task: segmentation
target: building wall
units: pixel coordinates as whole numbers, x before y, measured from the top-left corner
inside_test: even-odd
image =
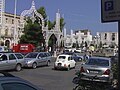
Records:
[[[114,43],[118,45],[118,32],[102,32],[100,33],[99,31],[100,42],[101,40],[102,44],[103,44],[107,43],[105,44],[110,45],[112,43]]]
[[[92,36],[90,31],[86,29],[84,30],[80,30],[74,32],[76,33],[71,33],[71,35],[67,35],[66,39],[64,40],[66,40],[65,43],[72,43],[72,44],[77,42],[79,45],[80,46],[82,42],[84,44],[86,41],[89,46],[92,41]],[[71,30],[71,32],[72,32],[72,31]]]
[[[13,46],[13,43],[16,43],[16,45],[18,40],[19,40],[18,36],[21,35],[22,31],[21,32],[19,27],[20,21],[20,16],[17,15],[15,19],[14,16],[15,15],[8,13],[4,13],[3,16],[4,14],[3,19],[3,21],[2,26],[0,31],[1,35],[0,34],[1,39],[1,43],[2,45],[6,45],[5,42],[8,41],[9,41],[9,46],[8,46],[9,48],[12,44]],[[15,38],[17,40],[14,40],[14,36]]]

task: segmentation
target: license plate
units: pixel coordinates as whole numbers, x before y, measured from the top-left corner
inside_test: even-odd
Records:
[[[98,71],[90,71],[90,73],[98,73]]]

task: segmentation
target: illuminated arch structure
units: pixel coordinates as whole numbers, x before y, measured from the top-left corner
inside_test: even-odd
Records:
[[[48,46],[48,42],[51,36],[54,35],[57,39],[56,43],[58,47],[60,46],[63,41],[63,32],[60,31],[60,14],[58,9],[58,12],[56,14],[56,24],[54,28],[50,30],[48,30],[48,25],[45,26],[45,22],[43,16],[39,13],[37,11],[35,7],[35,3],[34,0],[32,1],[32,5],[30,9],[29,10],[25,10],[21,13],[20,18],[20,24],[21,22],[20,27],[22,30],[24,29],[25,19],[26,16],[30,16],[30,18],[34,24],[35,18],[35,14],[39,19],[40,20],[42,21],[42,25],[40,24],[42,27],[42,32],[45,40],[46,46],[47,48]]]

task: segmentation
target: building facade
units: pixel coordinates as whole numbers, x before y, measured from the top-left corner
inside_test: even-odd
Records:
[[[74,43],[77,43],[79,46],[80,48],[81,46],[84,47],[86,43],[88,46],[91,44],[92,40],[92,36],[90,30],[86,29],[84,30],[79,30],[75,31],[75,32],[74,34],[72,29],[71,31],[71,35],[66,35],[68,34],[64,35],[65,37],[64,36],[65,40],[64,43],[65,41],[65,45],[68,45],[65,47],[69,47],[67,46],[71,45],[71,48]]]
[[[97,32],[97,34],[96,38],[99,42],[100,44],[100,41],[103,45],[108,46],[118,46],[118,32]]]
[[[20,16],[18,16],[17,14],[16,19],[13,14],[7,13],[3,13],[3,17],[2,15],[3,20],[0,30],[0,39],[1,37],[0,41],[0,45],[2,46],[6,46],[10,48],[12,44],[13,45],[15,42],[17,44],[18,41],[20,36],[21,36],[22,32],[20,29],[19,25],[20,23]]]

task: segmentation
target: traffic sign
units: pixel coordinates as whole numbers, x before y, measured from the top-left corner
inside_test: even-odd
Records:
[[[101,0],[101,18],[102,22],[109,22],[120,21],[120,0]]]

